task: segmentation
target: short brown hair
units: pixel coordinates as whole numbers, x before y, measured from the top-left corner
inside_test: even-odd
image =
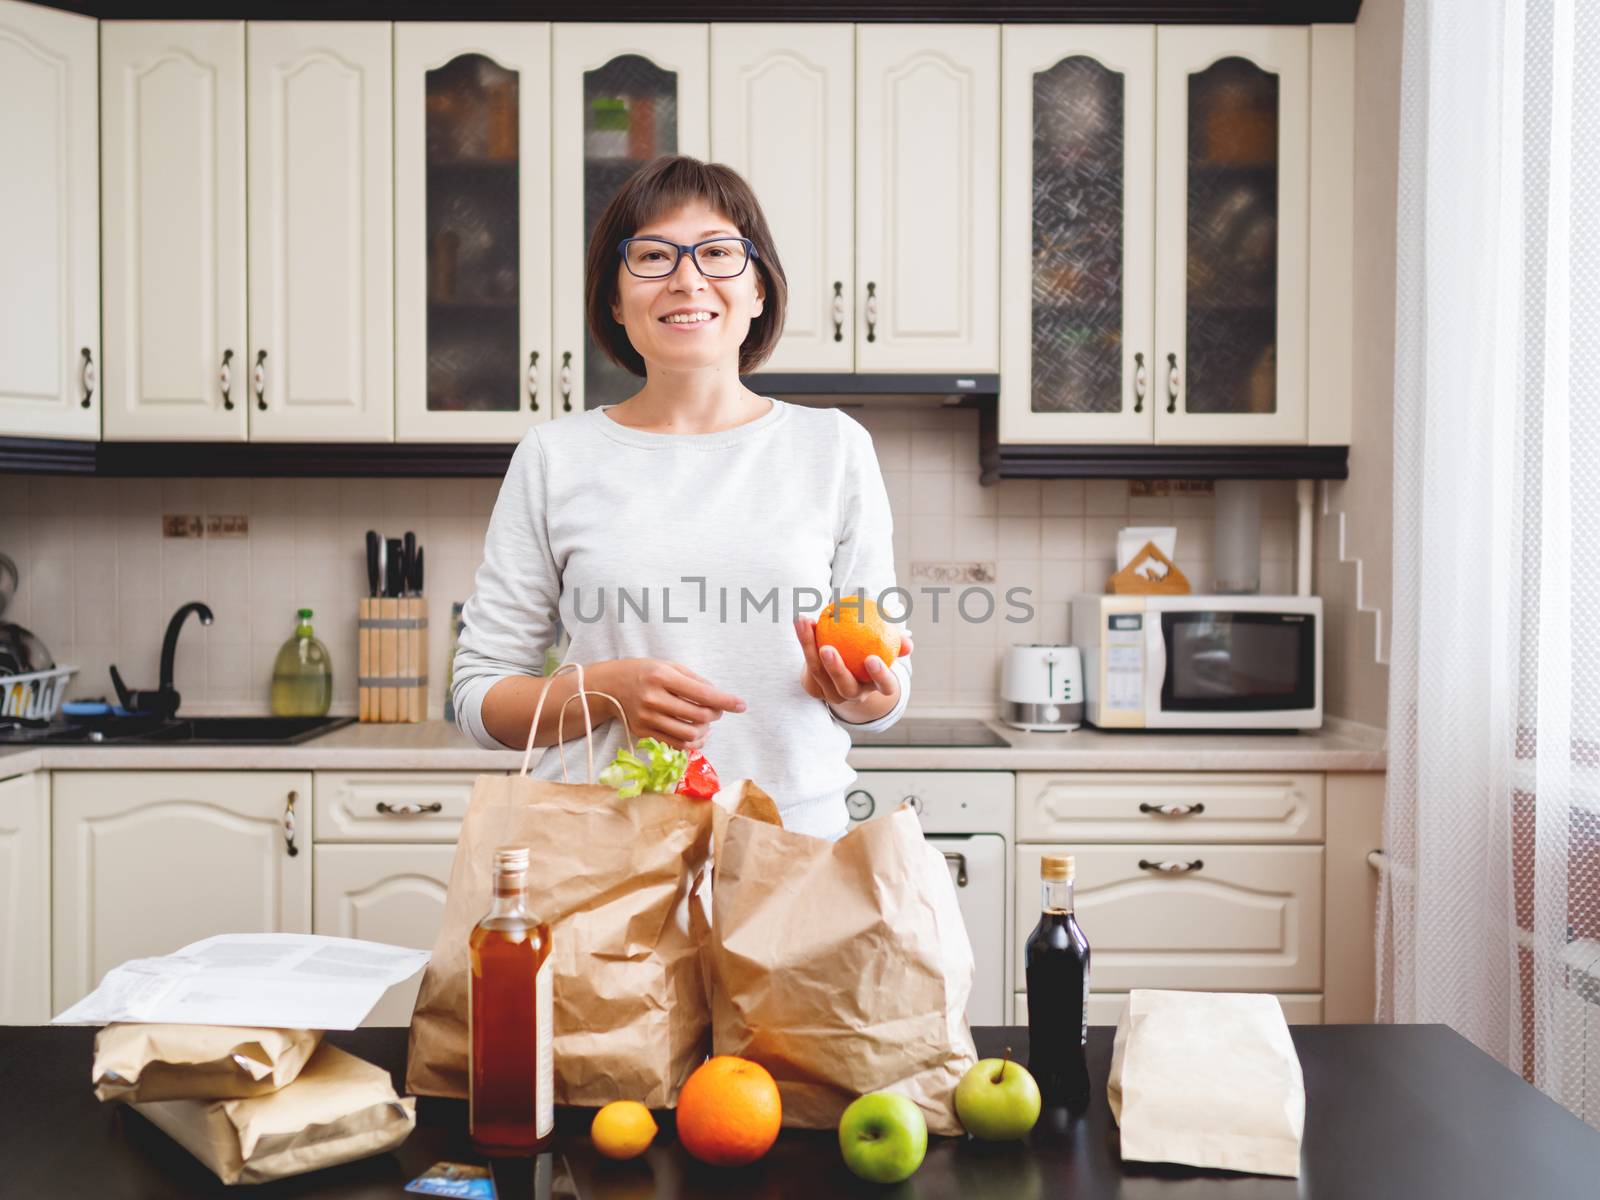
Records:
[[[586,315],[592,339],[612,360],[638,377],[647,376],[644,360],[632,344],[625,327],[616,320],[611,309],[618,299],[617,273],[621,266],[617,246],[648,223],[698,199],[729,219],[756,247],[754,266],[764,287],[763,312],[754,318],[739,353],[739,374],[750,374],[769,358],[782,335],[787,295],[786,280],[766,219],[750,185],[732,168],[682,155],[662,155],[643,167],[625,182],[597,222],[586,256]]]

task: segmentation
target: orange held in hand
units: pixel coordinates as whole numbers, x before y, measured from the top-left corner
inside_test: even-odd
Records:
[[[887,666],[892,665],[898,655],[902,639],[899,631],[884,618],[873,601],[864,597],[847,596],[825,608],[817,618],[815,632],[818,646],[834,646],[852,675],[860,682],[872,681],[864,665],[868,656],[877,655]]]
[[[676,1116],[677,1135],[687,1151],[700,1160],[717,1166],[740,1166],[756,1161],[770,1149],[777,1137],[781,1123],[781,1104],[778,1089],[770,1073],[759,1064],[735,1056],[719,1056],[709,1059],[692,1073],[679,1094]]]

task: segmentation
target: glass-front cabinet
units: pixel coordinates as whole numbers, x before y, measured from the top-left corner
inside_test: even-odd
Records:
[[[1304,442],[1307,437],[1308,32],[1300,28],[1023,27],[1006,28],[1003,110],[1003,351],[1001,440],[1015,442]]]
[[[513,440],[552,412],[551,332],[549,23],[400,23],[395,26],[397,436],[403,440]]]
[[[552,59],[553,129],[552,171],[555,235],[552,278],[554,341],[550,375],[553,417],[620,402],[638,390],[644,380],[611,361],[594,343],[585,319],[585,257],[590,237],[599,219],[624,182],[657,155],[679,153],[706,158],[709,144],[708,27],[704,24],[639,24],[571,23],[556,26]]]

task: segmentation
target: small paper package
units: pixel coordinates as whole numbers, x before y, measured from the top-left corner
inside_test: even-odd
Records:
[[[1306,1105],[1301,1067],[1279,1003],[1272,995],[1138,990],[1132,990],[1116,1031],[1107,1091],[1110,1108],[1121,1129],[1121,1153],[1123,1160],[1178,1163],[1207,1168],[1298,1178]]]
[[[323,1037],[321,1031],[203,1025],[115,1023],[105,1026],[96,1036],[92,1076],[98,1100],[137,1102],[186,1099],[210,1100],[252,1097],[274,1092],[295,1080]]]
[[[390,1150],[403,1142],[415,1126],[415,1099],[398,1097],[387,1071],[328,1044],[321,1045],[295,1081],[278,1091],[257,1097],[215,1100],[192,1099],[137,1103],[133,1107],[209,1167],[226,1184],[267,1182],[360,1159]]]

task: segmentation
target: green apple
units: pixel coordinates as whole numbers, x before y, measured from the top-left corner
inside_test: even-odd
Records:
[[[1013,1140],[1022,1138],[1033,1128],[1041,1112],[1041,1096],[1036,1081],[1024,1067],[1007,1059],[983,1059],[968,1070],[955,1090],[955,1105],[958,1117],[968,1132],[977,1137],[990,1140]]]
[[[911,1176],[921,1165],[927,1149],[927,1127],[922,1113],[909,1098],[893,1092],[876,1092],[859,1097],[847,1107],[840,1120],[839,1137],[841,1151],[848,1168],[860,1178],[877,1183],[897,1183]]]

